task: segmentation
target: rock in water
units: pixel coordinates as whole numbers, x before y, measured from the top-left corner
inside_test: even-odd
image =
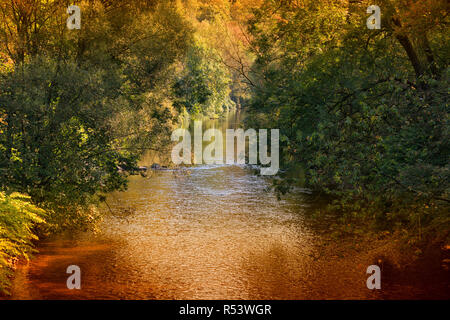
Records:
[[[152,164],[151,168],[157,170],[159,170],[161,167],[159,164],[155,163],[153,164]]]

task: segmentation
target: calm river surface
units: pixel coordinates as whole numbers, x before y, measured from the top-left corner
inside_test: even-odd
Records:
[[[185,171],[155,171],[149,177],[131,176],[128,192],[110,194],[108,201],[113,213],[107,216],[101,224],[97,233],[80,233],[71,238],[63,237],[42,243],[35,258],[17,271],[12,290],[12,299],[298,299],[331,298],[370,298],[372,293],[366,287],[365,265],[353,261],[347,265],[334,266],[323,261],[317,264],[314,249],[317,237],[303,219],[309,209],[302,194],[279,201],[273,194],[266,191],[268,181],[255,175],[242,166],[226,165],[195,166]],[[82,290],[68,290],[66,286],[66,269],[70,264],[81,267]],[[220,126],[232,128],[235,124],[228,122]]]

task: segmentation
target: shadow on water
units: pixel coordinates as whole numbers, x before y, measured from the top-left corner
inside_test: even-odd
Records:
[[[39,248],[40,253],[28,264],[23,266],[17,271],[12,290],[12,299],[318,299],[378,298],[366,288],[365,262],[348,259],[335,266],[333,259],[316,260],[315,253],[317,236],[305,221],[304,216],[310,209],[301,193],[278,202],[275,195],[266,191],[269,181],[251,173],[242,166],[228,165],[196,166],[180,173],[170,170],[154,172],[149,178],[131,176],[128,192],[110,194],[108,201],[114,214],[107,215],[96,233],[80,233],[69,238],[63,237],[42,243]],[[66,267],[77,264],[81,269],[82,290],[68,290],[66,286]],[[210,121],[205,127],[232,128],[240,123],[236,117]]]

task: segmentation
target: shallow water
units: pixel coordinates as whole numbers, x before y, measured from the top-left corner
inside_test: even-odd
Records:
[[[128,192],[110,194],[108,202],[113,214],[107,215],[97,233],[87,232],[40,243],[39,253],[31,262],[19,268],[15,275],[11,299],[325,299],[410,298],[422,296],[423,288],[416,286],[414,281],[384,289],[381,294],[368,290],[366,286],[367,260],[345,259],[336,264],[334,257],[317,258],[316,245],[319,238],[305,221],[305,216],[311,211],[302,192],[280,201],[267,189],[269,183],[265,178],[257,176],[242,166],[228,165],[195,166],[184,170],[168,170],[154,171],[146,178],[132,175]],[[66,286],[68,265],[78,265],[81,269],[81,290],[69,290]],[[237,124],[228,121],[221,129]]]
[[[27,285],[15,285],[15,298],[60,298],[65,295],[81,298],[191,299],[202,298],[219,298],[242,299],[270,297],[287,297],[297,296],[301,290],[303,274],[308,272],[307,258],[313,242],[311,231],[304,225],[301,212],[305,209],[300,201],[278,201],[272,194],[265,192],[266,182],[238,166],[216,166],[191,170],[190,174],[177,175],[171,171],[160,171],[150,178],[132,177],[129,190],[124,193],[112,194],[108,202],[113,212],[128,212],[124,215],[108,216],[102,224],[100,234],[81,234],[76,240],[60,239],[44,244],[40,253],[27,269]],[[80,266],[82,273],[82,290],[67,291],[65,269],[72,264]]]

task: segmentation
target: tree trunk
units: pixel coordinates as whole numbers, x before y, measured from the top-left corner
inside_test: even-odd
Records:
[[[406,52],[409,59],[415,71],[417,77],[419,77],[423,74],[424,70],[424,69],[419,59],[416,51],[413,46],[411,41],[407,35],[399,33],[396,36],[397,39],[402,46]],[[397,18],[392,18],[392,22],[396,27],[401,28],[401,23],[399,19]]]

